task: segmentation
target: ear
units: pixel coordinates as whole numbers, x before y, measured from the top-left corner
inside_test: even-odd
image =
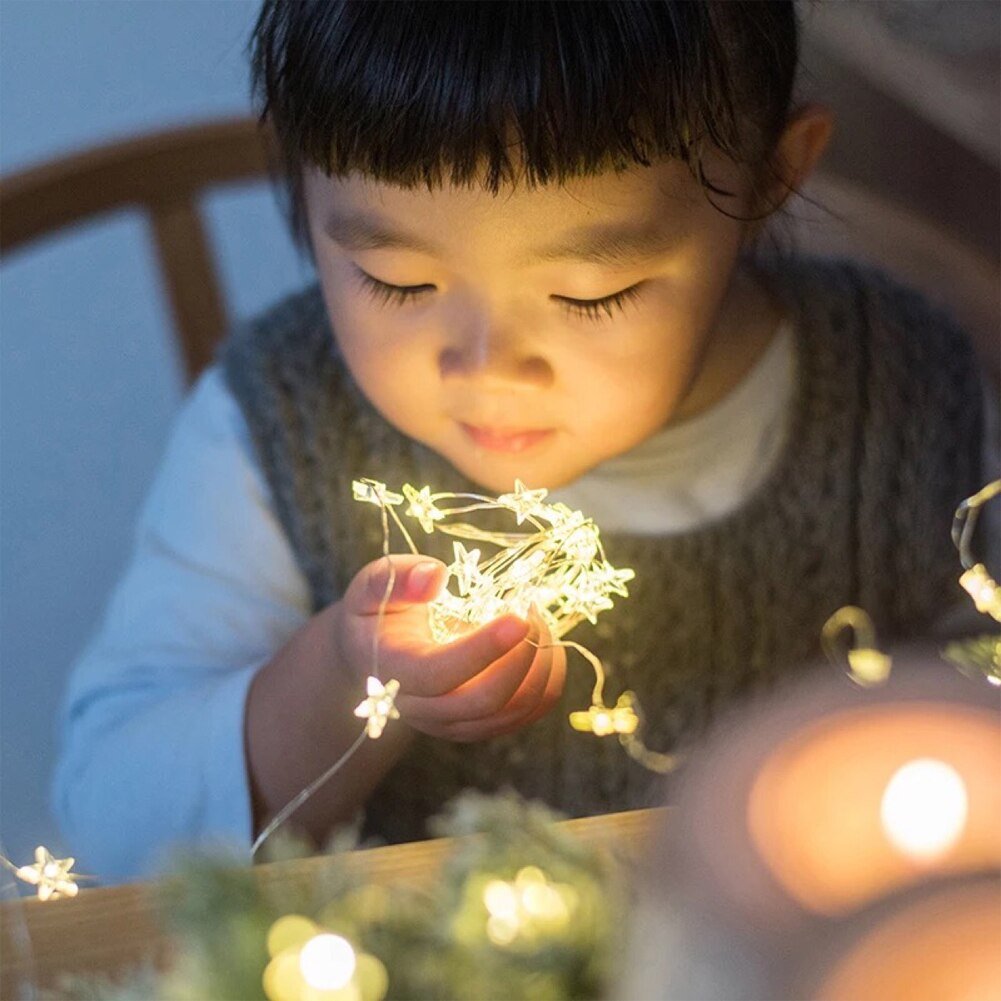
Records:
[[[799,190],[815,167],[827,146],[833,133],[835,117],[830,109],[818,103],[809,103],[796,108],[791,114],[774,150],[764,181],[762,211],[774,211],[780,208],[791,194]]]

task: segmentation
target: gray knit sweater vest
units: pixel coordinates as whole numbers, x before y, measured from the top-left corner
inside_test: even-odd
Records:
[[[798,384],[787,445],[771,476],[737,511],[687,533],[656,537],[601,533],[610,563],[637,571],[628,598],[570,635],[602,657],[610,672],[606,701],[627,687],[636,692],[645,715],[644,741],[655,750],[671,750],[700,732],[717,712],[737,697],[801,670],[818,656],[820,627],[835,609],[851,602],[872,614],[883,642],[919,633],[943,607],[962,600],[949,526],[957,503],[980,486],[981,400],[978,367],[968,343],[948,318],[881,273],[842,262],[799,260],[770,271],[772,290],[783,300],[796,332]],[[483,492],[438,455],[390,426],[363,396],[340,357],[318,287],[312,286],[235,329],[221,359],[228,383],[246,417],[277,511],[318,609],[338,598],[359,568],[382,553],[379,511],[352,500],[351,480],[371,476],[397,490],[405,482],[440,490]],[[465,786],[491,791],[508,786],[574,816],[649,806],[662,796],[661,781],[630,759],[615,740],[572,731],[567,712],[587,707],[594,674],[571,651],[565,696],[549,716],[515,734],[475,744],[455,744],[421,736],[370,799],[365,830],[394,842],[421,838],[426,819]],[[425,552],[451,561],[446,538],[422,537]]]

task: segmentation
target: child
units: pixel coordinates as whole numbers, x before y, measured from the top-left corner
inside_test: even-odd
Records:
[[[474,3],[265,2],[253,37],[254,90],[280,141],[293,232],[315,263],[319,282],[235,331],[188,401],[141,519],[133,561],[70,684],[54,803],[87,870],[118,878],[148,871],[163,845],[231,837],[243,844],[354,741],[386,576],[378,511],[351,499],[356,477],[456,491],[508,493],[516,477],[596,519],[611,563],[636,569],[630,595],[579,637],[609,665],[614,691],[635,690],[646,713],[646,744],[668,751],[739,693],[797,669],[817,653],[821,624],[841,604],[859,603],[873,615],[885,640],[918,632],[961,596],[948,529],[955,504],[982,483],[979,371],[965,339],[945,318],[881,274],[853,266],[755,254],[761,223],[812,171],[833,127],[825,108],[792,105],[798,38],[792,3]],[[401,716],[295,813],[292,825],[319,841],[365,806],[365,830],[394,841],[422,836],[424,820],[461,788],[511,786],[575,815],[649,805],[655,780],[614,742],[571,731],[566,712],[589,705],[590,670],[547,648],[544,624],[507,614],[449,646],[430,641],[425,607],[445,580],[441,561],[396,555],[393,594],[378,636],[382,677],[399,679]],[[427,535],[423,551],[449,559]]]

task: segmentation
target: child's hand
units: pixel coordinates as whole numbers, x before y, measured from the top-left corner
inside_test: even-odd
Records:
[[[422,556],[399,555],[373,561],[358,572],[338,606],[337,645],[341,661],[360,682],[371,672],[374,639],[379,621],[378,612],[389,578],[389,559],[395,570],[395,580],[378,633],[378,672],[383,682],[395,677],[401,685],[396,701],[403,722],[428,735],[459,741],[475,741],[512,731],[540,718],[553,706],[562,692],[566,667],[565,651],[560,647],[536,648],[553,642],[545,623],[537,613],[530,614],[528,623],[512,614],[505,615],[449,643],[439,645],[430,635],[427,604],[440,593],[447,573],[444,563]]]

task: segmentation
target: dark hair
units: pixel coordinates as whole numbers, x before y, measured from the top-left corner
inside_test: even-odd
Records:
[[[253,97],[261,123],[270,123],[277,139],[276,177],[284,184],[285,209],[299,249],[310,250],[302,196],[302,170],[311,165],[338,177],[357,170],[377,180],[406,187],[472,184],[478,177],[492,192],[517,177],[530,187],[674,156],[687,164],[708,194],[728,196],[703,174],[701,149],[712,142],[735,161],[750,166],[759,182],[788,116],[798,57],[798,29],[792,0],[627,0],[613,3],[596,0],[265,0],[250,41]]]

